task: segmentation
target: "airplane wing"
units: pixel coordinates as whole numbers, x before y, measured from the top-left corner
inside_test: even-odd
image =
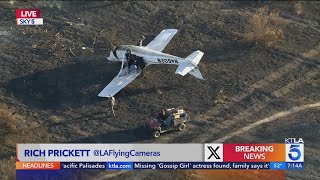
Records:
[[[128,68],[124,68],[106,87],[97,95],[100,97],[112,97],[136,78],[137,78],[140,73],[141,72],[136,72],[135,68],[131,68],[130,73],[131,74],[126,73],[128,72]]]
[[[147,48],[158,51],[162,51],[167,45],[173,37],[177,32],[179,30],[175,29],[165,29],[154,39],[146,46]]]

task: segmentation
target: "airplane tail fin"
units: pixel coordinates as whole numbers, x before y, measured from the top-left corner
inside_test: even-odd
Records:
[[[199,79],[204,79],[200,71],[197,66],[204,54],[204,53],[198,50],[199,51],[195,51],[187,57],[185,58],[186,62],[181,63],[176,70],[175,74],[179,74],[183,76],[187,74],[188,73]]]

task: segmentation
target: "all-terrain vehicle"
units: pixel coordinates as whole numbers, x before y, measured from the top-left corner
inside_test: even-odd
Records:
[[[156,117],[151,117],[147,119],[147,121],[145,125],[146,130],[150,132],[151,132],[153,137],[156,138],[160,137],[161,134],[165,132],[175,130],[179,130],[181,131],[185,129],[186,125],[186,123],[190,122],[190,116],[182,109],[184,108],[172,108],[170,109],[166,109],[167,112],[169,116],[170,119],[171,117],[171,122],[169,126],[166,126],[162,119],[160,117],[154,118]]]

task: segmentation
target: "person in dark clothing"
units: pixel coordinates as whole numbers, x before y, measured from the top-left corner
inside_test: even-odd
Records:
[[[126,53],[127,52],[126,54],[125,54],[128,66],[128,73],[130,73],[130,68],[132,64],[135,64],[133,55],[132,54],[130,49],[127,49]]]
[[[132,53],[130,49],[127,49],[126,58],[128,66],[128,73],[130,73],[130,71],[131,65],[135,65],[137,68],[137,73],[139,69],[140,71],[141,69],[142,76],[144,76],[144,70],[145,66],[146,66],[144,61],[142,57],[137,56],[133,54]]]
[[[164,120],[168,118],[168,112],[164,109],[162,110],[161,110],[158,116],[160,119]]]
[[[166,110],[164,108],[159,114],[158,118],[160,119],[161,123],[165,125],[166,128],[169,128],[171,124],[172,118],[171,114]]]
[[[138,70],[141,70],[142,76],[143,78],[144,76],[144,69],[146,65],[142,57],[135,56],[137,57],[134,59],[136,59],[135,64],[137,66]]]

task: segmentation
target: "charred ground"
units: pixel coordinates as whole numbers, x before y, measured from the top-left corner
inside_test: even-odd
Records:
[[[57,2],[12,3],[1,2],[0,51],[0,79],[1,151],[0,158],[6,162],[15,152],[15,143],[31,142],[44,143],[72,142],[87,143],[128,143],[145,142],[166,143],[211,142],[258,120],[301,105],[319,102],[320,98],[319,68],[320,18],[320,4],[316,2],[217,2],[159,2],[153,1],[139,2]],[[106,86],[118,72],[120,65],[108,63],[105,58],[113,44],[137,44],[140,34],[145,35],[149,41],[162,30],[168,28],[180,29],[178,33],[164,51],[184,58],[197,49],[204,51],[204,56],[200,63],[199,67],[206,80],[202,81],[188,75],[184,77],[174,74],[175,67],[163,65],[148,66],[145,78],[139,78],[116,95],[116,117],[111,117],[107,100],[96,96]],[[281,122],[292,121],[296,124],[273,124],[260,133],[251,135],[262,142],[282,142],[285,137],[297,136],[305,138],[308,143],[306,150],[306,164],[310,159],[309,179],[319,176],[313,169],[320,157],[307,151],[320,147],[312,147],[311,143],[319,143],[319,108],[311,111],[301,111],[298,115],[279,120]],[[140,131],[139,127],[147,117],[156,113],[160,108],[182,106],[193,116],[193,121],[186,132],[168,134],[157,140],[151,139]],[[256,12],[263,7],[268,7],[269,11],[276,10],[285,26],[281,29],[283,37],[271,46],[247,39],[248,24]],[[15,26],[15,8],[40,7],[44,25],[36,27]],[[158,173],[145,171],[145,174],[137,173],[136,178],[147,178],[156,177]],[[235,139],[229,142],[250,142],[251,136],[247,139]],[[305,124],[298,135],[294,133],[303,121]],[[172,171],[161,175],[170,179]],[[272,138],[274,132],[281,132],[276,139]],[[118,177],[126,178],[130,176],[122,175]]]

